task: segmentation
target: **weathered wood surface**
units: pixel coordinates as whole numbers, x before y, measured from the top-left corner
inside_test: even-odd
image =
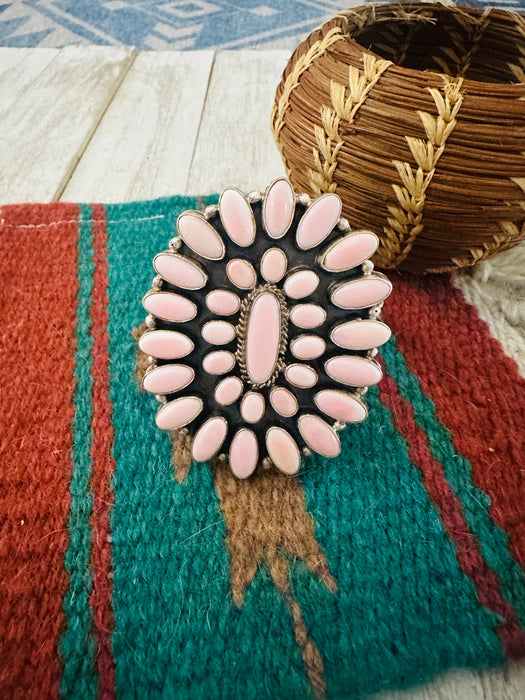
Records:
[[[150,198],[184,192],[198,133],[213,61],[213,51],[177,52],[164,51],[139,54],[113,98],[61,197],[69,201],[95,201],[116,202]]]

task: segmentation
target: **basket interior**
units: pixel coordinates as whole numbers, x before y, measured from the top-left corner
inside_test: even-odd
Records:
[[[487,83],[525,83],[525,16],[496,10],[488,10],[483,13],[463,7],[446,7],[439,5],[431,5],[424,7],[408,4],[376,5],[367,22],[357,23],[351,35],[359,44],[400,66],[411,69],[432,71]]]

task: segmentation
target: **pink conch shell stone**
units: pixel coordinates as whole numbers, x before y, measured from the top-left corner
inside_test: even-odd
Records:
[[[322,338],[312,335],[303,335],[294,339],[291,343],[291,352],[297,359],[304,360],[308,360],[318,358],[325,352],[326,344]]]
[[[323,390],[315,395],[314,400],[318,408],[325,413],[336,420],[347,422],[361,422],[367,417],[367,409],[360,401],[351,395],[345,392],[336,390]]]
[[[274,465],[283,472],[290,475],[297,473],[300,467],[301,457],[299,449],[296,443],[286,430],[279,427],[271,427],[266,434],[266,444],[269,456]]]
[[[241,429],[235,435],[231,443],[229,454],[229,460],[232,471],[237,478],[247,478],[253,473],[257,465],[259,453],[257,439],[255,435],[251,430],[245,429]]]
[[[229,261],[226,268],[228,277],[234,285],[241,289],[250,289],[255,285],[257,278],[254,268],[248,261],[238,258]]]
[[[380,321],[365,319],[359,319],[337,325],[332,331],[331,338],[334,343],[343,348],[358,350],[366,350],[378,347],[382,345],[390,339],[391,332],[388,326]]]
[[[196,253],[207,259],[214,260],[219,260],[223,258],[225,251],[225,247],[223,242],[216,230],[197,212],[185,212],[179,216],[177,223],[179,234],[183,241]]]
[[[285,254],[280,248],[270,248],[264,254],[261,263],[261,273],[266,282],[275,283],[281,280],[285,273],[287,268],[287,259]]]
[[[285,282],[283,288],[286,295],[293,299],[299,299],[310,295],[315,291],[319,284],[319,276],[312,270],[301,270],[290,275]]]
[[[226,231],[233,242],[242,247],[250,246],[254,240],[256,231],[254,218],[252,210],[250,206],[240,191],[233,189],[224,190],[220,198],[219,207],[221,220]]]
[[[317,381],[317,374],[314,369],[307,365],[299,364],[293,364],[286,367],[285,372],[285,376],[288,382],[300,388],[309,388],[315,385]]]
[[[275,411],[281,416],[288,417],[294,416],[298,409],[298,403],[296,398],[288,389],[281,387],[275,387],[270,394],[270,402]]]
[[[338,240],[331,245],[322,258],[321,263],[325,269],[334,272],[338,272],[348,270],[361,264],[375,253],[379,242],[378,238],[374,233],[367,231],[361,231],[349,234]]]
[[[328,375],[335,380],[350,386],[363,387],[377,384],[382,379],[382,372],[378,364],[366,358],[348,355],[334,357],[328,360],[325,364],[325,369]]]
[[[263,223],[266,230],[271,237],[276,238],[282,237],[287,231],[292,223],[295,207],[295,198],[293,190],[287,179],[279,179],[271,185],[266,195],[263,207]]]
[[[250,311],[247,327],[246,352],[246,366],[248,375],[254,384],[264,383],[272,376],[278,359],[281,334],[280,302],[272,292],[265,292],[256,298]]]
[[[261,394],[254,392],[247,392],[242,400],[240,410],[242,418],[249,423],[255,423],[259,422],[263,415],[265,407],[265,402],[263,397]]]
[[[225,321],[216,320],[207,322],[202,328],[201,333],[202,337],[206,342],[217,345],[225,344],[231,342],[235,337],[235,326]]]
[[[219,289],[210,292],[206,298],[206,304],[210,311],[220,315],[231,315],[237,312],[240,306],[240,300],[238,296],[232,292],[225,290]]]
[[[340,440],[333,428],[318,416],[309,414],[304,414],[298,420],[298,427],[302,437],[310,448],[323,456],[331,458],[338,456],[341,450]]]
[[[184,322],[192,320],[197,315],[197,307],[192,301],[181,295],[167,292],[151,292],[146,295],[143,300],[143,305],[146,311],[162,319],[174,322]]]
[[[205,372],[214,375],[219,375],[230,371],[235,365],[235,357],[231,352],[223,351],[214,351],[203,357],[202,366]]]
[[[192,455],[195,460],[201,462],[207,461],[214,457],[220,449],[226,437],[228,430],[228,425],[227,421],[224,417],[216,416],[207,420],[199,429],[195,435],[192,446]]]
[[[186,365],[170,364],[166,364],[148,370],[144,376],[142,384],[144,389],[149,392],[156,394],[167,394],[179,391],[187,386],[193,381],[195,374],[194,370],[190,367]]]
[[[320,244],[331,232],[339,220],[341,213],[341,201],[338,195],[332,194],[325,194],[314,201],[309,207],[303,216],[297,228],[297,243],[300,248],[305,249],[310,249]]]
[[[159,359],[177,359],[186,356],[193,350],[194,344],[188,337],[176,331],[162,330],[144,332],[139,341],[139,348],[145,353]]]
[[[159,428],[166,430],[176,430],[186,425],[194,420],[199,415],[203,407],[202,399],[194,396],[182,397],[169,402],[161,406],[156,415],[156,423]]]
[[[343,284],[334,290],[332,294],[332,302],[337,306],[344,309],[358,309],[376,305],[382,301],[390,294],[392,287],[391,283],[385,278],[372,276],[367,276]]]
[[[243,384],[240,378],[232,376],[224,379],[216,386],[215,393],[215,400],[221,405],[229,405],[235,402],[241,394],[243,389]]]
[[[301,328],[308,329],[314,328],[320,326],[326,320],[326,311],[320,306],[313,304],[301,304],[292,308],[290,315],[290,319],[293,324]]]
[[[207,282],[207,277],[198,264],[180,255],[169,252],[164,252],[156,255],[153,261],[153,265],[157,273],[164,279],[170,283],[181,288],[189,290],[197,290],[203,288]]]

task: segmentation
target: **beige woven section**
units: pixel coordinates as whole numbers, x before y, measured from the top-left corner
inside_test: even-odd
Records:
[[[401,3],[397,4],[366,5],[335,16],[301,44],[290,59],[278,88],[271,124],[294,188],[315,196],[325,192],[337,192],[343,200],[343,212],[354,228],[368,228],[377,233],[382,241],[373,262],[382,267],[436,272],[471,265],[525,239],[525,17],[501,10],[477,10],[426,3]]]

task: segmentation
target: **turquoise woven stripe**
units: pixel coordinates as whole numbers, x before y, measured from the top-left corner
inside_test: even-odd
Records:
[[[177,215],[184,209],[197,206],[193,198],[180,198],[149,203],[108,207],[109,271],[110,394],[114,409],[116,471],[113,482],[115,501],[111,519],[113,543],[113,599],[115,626],[112,642],[115,656],[117,693],[119,697],[207,700],[214,698],[280,698],[303,700],[311,694],[289,613],[265,570],[259,573],[247,592],[244,607],[240,610],[233,604],[229,580],[229,559],[225,543],[225,528],[209,470],[205,465],[194,465],[182,487],[174,481],[169,436],[156,429],[153,418],[157,405],[154,398],[139,394],[134,376],[135,344],[130,331],[145,318],[140,299],[149,287],[154,273],[151,262],[155,253],[166,247],[174,232]]]
[[[92,359],[91,353],[93,341],[90,332],[91,321],[90,313],[94,266],[93,259],[93,230],[91,207],[82,204],[79,217],[78,260],[78,280],[75,367],[76,388],[74,396],[75,410],[73,425],[74,436],[73,453],[73,470],[70,488],[71,500],[69,519],[69,530],[70,542],[65,558],[65,565],[70,577],[70,584],[63,602],[67,625],[59,645],[63,666],[63,673],[60,684],[61,697],[87,699],[96,697],[98,686],[95,658],[97,645],[93,633],[93,618],[89,600],[92,588],[91,546],[92,536],[90,521],[93,504],[93,497],[90,485],[92,466],[90,451],[92,440],[92,377],[91,373]]]
[[[484,559],[498,576],[504,597],[514,606],[523,627],[525,624],[525,581],[523,571],[511,556],[507,534],[492,520],[489,513],[490,501],[489,496],[473,484],[470,462],[455,451],[450,432],[438,419],[435,406],[431,399],[423,393],[419,379],[409,371],[403,356],[392,340],[385,348],[383,355],[387,371],[396,380],[401,395],[413,405],[417,424],[426,432],[431,452],[442,465],[448,482],[462,503],[463,512],[470,529],[479,542]]]
[[[294,572],[294,589],[305,615],[307,626],[323,657],[329,698],[344,700],[359,698],[383,688],[399,688],[423,681],[443,670],[453,667],[473,667],[501,663],[504,658],[501,642],[494,631],[499,621],[497,616],[480,605],[474,585],[458,567],[454,546],[445,532],[437,510],[422,485],[419,470],[410,462],[405,441],[395,430],[390,413],[379,400],[377,388],[368,392],[369,418],[362,424],[351,426],[342,435],[343,450],[340,459],[328,460],[313,456],[306,465],[302,479],[309,507],[317,524],[317,534],[339,587],[338,593],[333,597],[298,564]]]

